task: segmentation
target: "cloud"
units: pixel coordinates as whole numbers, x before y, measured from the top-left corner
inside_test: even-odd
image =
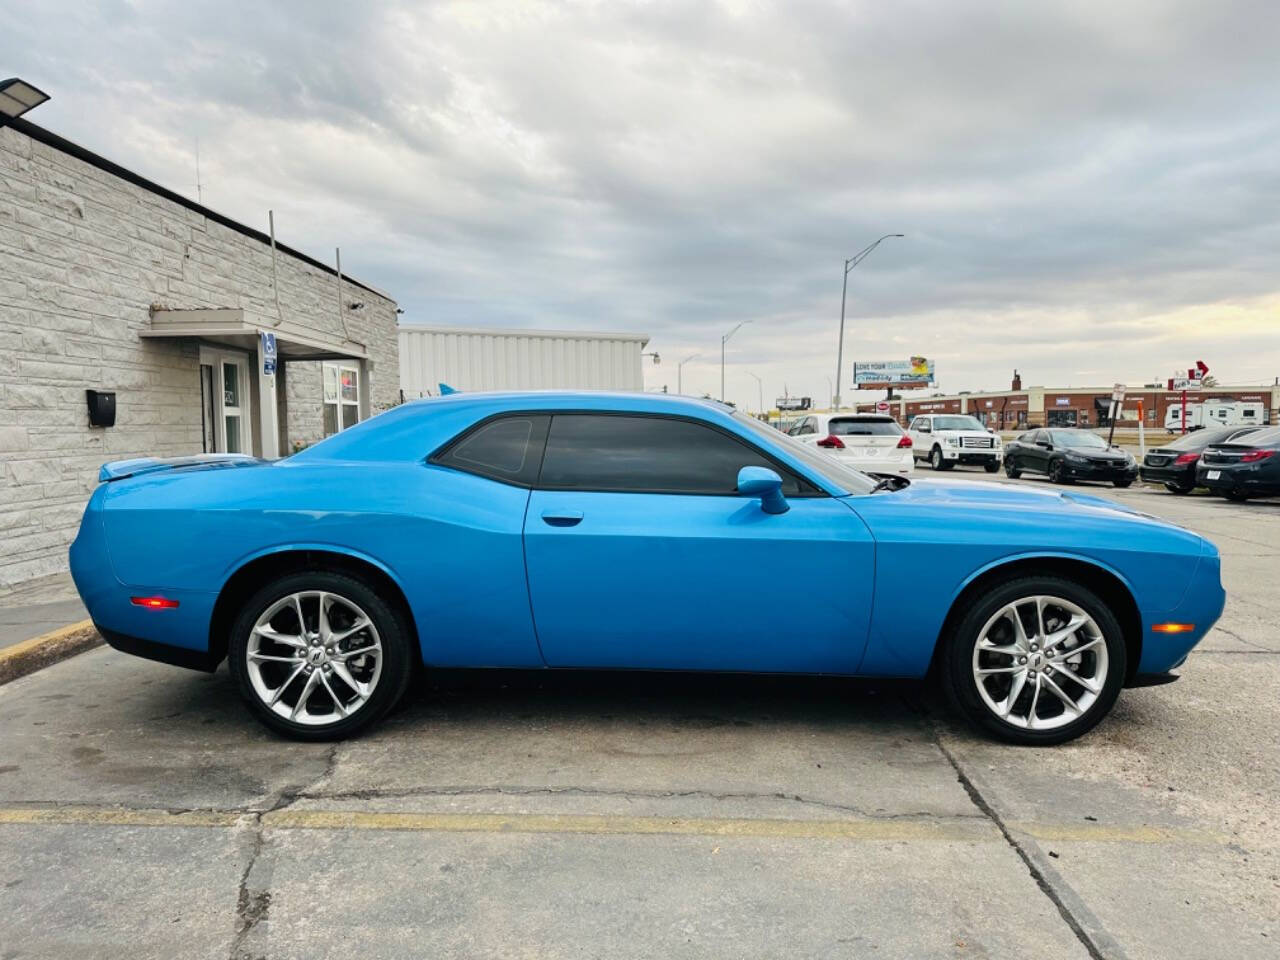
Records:
[[[1001,386],[1017,365],[1030,383],[1151,379],[1203,357],[1226,382],[1270,380],[1280,372],[1280,322],[1275,252],[1280,246],[1280,120],[1275,109],[1280,22],[1269,2],[989,3],[398,3],[78,3],[47,0],[12,19],[11,68],[55,94],[34,120],[182,191],[194,194],[194,144],[199,137],[206,202],[252,224],[274,207],[282,238],[322,257],[341,245],[345,268],[396,296],[414,322],[640,330],[669,361],[646,372],[650,385],[675,384],[675,359],[701,352],[684,370],[685,386],[719,392],[719,335],[748,318],[726,351],[730,397],[755,406],[756,387],[746,368],[766,378],[765,390],[826,397],[835,368],[841,261],[881,233],[902,232],[851,273],[846,361],[933,354],[947,389]]]

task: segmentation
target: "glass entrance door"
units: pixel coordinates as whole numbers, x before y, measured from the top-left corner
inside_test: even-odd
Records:
[[[249,392],[249,365],[247,357],[238,353],[201,348],[202,417],[205,424],[205,447],[207,452],[248,453],[252,451],[252,407]]]

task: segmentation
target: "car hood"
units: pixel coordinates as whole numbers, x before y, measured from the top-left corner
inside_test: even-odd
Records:
[[[1072,490],[1038,489],[986,481],[966,481],[939,479],[913,479],[909,486],[887,495],[924,503],[953,505],[958,508],[1024,509],[1028,510],[1069,512],[1077,510],[1102,511],[1172,527],[1176,525],[1109,499]]]

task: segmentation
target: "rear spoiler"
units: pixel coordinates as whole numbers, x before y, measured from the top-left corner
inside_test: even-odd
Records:
[[[169,458],[146,457],[109,462],[102,465],[98,475],[99,482],[110,482],[130,477],[193,466],[210,465],[237,465],[255,462],[260,462],[259,458],[244,454],[202,454],[190,456]]]

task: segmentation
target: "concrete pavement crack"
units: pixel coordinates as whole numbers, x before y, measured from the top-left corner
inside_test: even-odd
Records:
[[[923,717],[933,733],[935,744],[954,770],[958,780],[977,809],[994,824],[1022,862],[1039,888],[1056,908],[1068,926],[1093,960],[1126,960],[1125,952],[1078,895],[1052,866],[1034,841],[1021,842],[1007,826],[1006,819],[997,809],[989,791],[981,788],[974,775],[966,771],[957,757],[943,742],[933,718],[922,712]]]
[[[1215,625],[1214,632],[1221,632],[1241,643],[1261,651],[1272,653],[1278,652],[1259,644],[1241,637],[1238,633],[1219,625]],[[1230,652],[1228,651],[1210,651],[1213,652]]]
[[[981,814],[947,815],[925,810],[896,813],[869,811],[858,806],[814,799],[782,792],[763,793],[755,792],[716,792],[701,790],[669,791],[613,790],[573,786],[557,787],[525,787],[509,785],[483,786],[450,785],[446,786],[405,788],[397,790],[372,789],[317,793],[305,792],[298,794],[296,799],[330,801],[394,799],[440,796],[565,796],[606,797],[630,799],[667,799],[700,798],[720,801],[729,800],[778,800],[852,814],[868,819],[886,820],[909,819],[981,819]]]
[[[249,854],[245,868],[241,876],[238,889],[236,911],[237,926],[229,954],[230,960],[240,960],[244,957],[243,946],[257,925],[267,919],[272,895],[269,889],[255,890],[250,884],[250,878],[262,852],[264,842],[262,820],[262,813],[254,814]]]

